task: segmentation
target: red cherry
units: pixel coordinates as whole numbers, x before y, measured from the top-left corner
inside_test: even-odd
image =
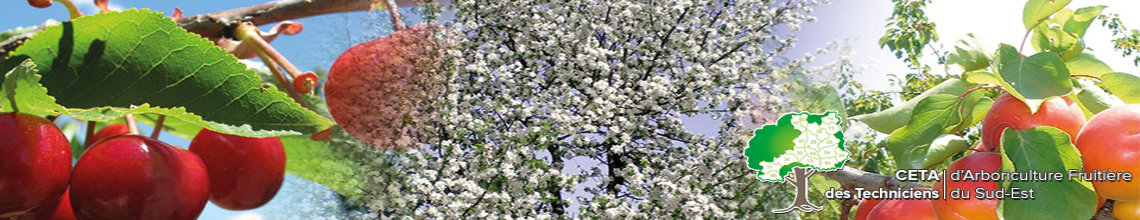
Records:
[[[206,166],[210,181],[210,200],[219,207],[232,210],[245,210],[259,207],[270,201],[278,191],[284,180],[286,157],[281,140],[277,137],[263,138],[252,138],[219,133],[203,128],[195,137],[191,143],[189,149],[200,157]]]
[[[32,6],[38,8],[44,8],[48,7],[52,5],[52,1],[50,0],[28,0],[28,3]]]
[[[120,135],[124,135],[129,133],[129,130],[126,124],[118,123],[114,123],[116,124],[111,124],[104,127],[99,130],[94,135],[90,141],[87,141],[88,144],[84,147],[88,147],[96,142],[113,136]]]
[[[59,197],[67,188],[68,180],[71,167],[71,151],[69,142],[60,130],[50,121],[36,116],[19,113],[2,113],[0,117],[0,219],[21,215],[30,211],[38,205]]]
[[[82,219],[195,219],[202,212],[208,198],[208,179],[205,166],[199,158],[191,152],[174,147],[162,142],[138,135],[119,135],[100,141],[87,150],[79,160],[72,174],[71,185],[71,203],[76,216]]]
[[[61,197],[51,200],[44,204],[37,207],[33,211],[26,215],[21,216],[16,219],[20,220],[43,220],[47,219],[54,220],[75,220],[76,218],[73,213],[72,210],[69,197],[69,191],[65,191]]]

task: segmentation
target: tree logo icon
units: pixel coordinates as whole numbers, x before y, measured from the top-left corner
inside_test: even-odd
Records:
[[[804,212],[820,211],[822,207],[813,204],[807,200],[808,184],[808,177],[818,171],[833,171],[843,166],[848,159],[850,154],[844,147],[844,141],[841,126],[842,120],[835,111],[829,111],[822,114],[812,114],[805,112],[784,114],[775,124],[768,124],[754,131],[754,136],[748,141],[748,147],[744,152],[747,159],[748,167],[757,171],[757,178],[763,181],[772,182],[789,182],[796,187],[796,196],[792,205],[786,208],[772,211],[776,213],[785,213],[795,209],[799,209]]]

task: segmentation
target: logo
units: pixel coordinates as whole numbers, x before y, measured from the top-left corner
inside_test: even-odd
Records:
[[[754,135],[748,142],[748,147],[744,153],[749,168],[757,171],[757,178],[762,181],[769,182],[791,183],[796,189],[796,196],[792,205],[786,208],[772,211],[776,213],[787,213],[794,209],[798,209],[804,212],[822,211],[822,207],[812,204],[807,198],[808,186],[808,178],[817,171],[833,171],[843,166],[848,159],[850,154],[844,147],[844,142],[841,126],[842,120],[835,111],[829,111],[822,114],[810,114],[806,112],[790,113],[784,115],[778,119],[776,124],[768,124],[754,131]]]

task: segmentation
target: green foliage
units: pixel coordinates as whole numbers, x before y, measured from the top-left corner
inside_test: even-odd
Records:
[[[991,59],[983,42],[972,33],[968,34],[966,39],[962,39],[958,41],[953,52],[949,53],[946,59],[947,63],[959,65],[963,70],[968,71],[978,70],[988,67],[990,64]]]
[[[280,137],[287,155],[286,172],[326,186],[340,194],[349,197],[357,197],[363,195],[362,186],[365,180],[362,176],[363,167],[351,160],[347,160],[342,153],[335,150],[326,142],[313,141],[308,136],[291,135]]]
[[[887,24],[888,30],[879,40],[880,47],[885,47],[894,52],[897,58],[901,58],[905,60],[911,68],[919,69],[923,72],[927,72],[929,67],[920,63],[919,60],[923,55],[924,48],[933,41],[938,41],[938,35],[935,31],[935,24],[928,20],[924,11],[925,6],[931,0],[891,0],[894,4],[894,9],[891,17],[887,19]]]
[[[973,123],[975,105],[979,104],[981,100],[987,99],[983,93],[971,93],[962,97],[953,95],[941,94],[932,95],[924,98],[916,104],[907,125],[891,132],[887,142],[887,147],[900,169],[917,169],[925,166],[930,145],[935,139],[943,134],[960,132],[965,126]],[[937,158],[930,159],[941,160]]]
[[[1071,1],[1068,0],[1029,0],[1026,4],[1023,10],[1023,23],[1027,31],[1032,30],[1042,22],[1053,14],[1061,9]]]
[[[148,10],[129,10],[87,16],[47,28],[34,36],[13,53],[10,57],[28,57],[35,61],[42,76],[41,83],[57,103],[68,108],[64,113],[85,120],[111,120],[128,113],[159,113],[178,118],[219,132],[259,137],[318,132],[332,126],[332,122],[294,103],[287,95],[274,89],[263,89],[258,86],[260,79],[249,71],[231,55],[204,39],[181,28],[168,18]]]
[[[1140,85],[1140,77],[1126,73],[1108,73],[1101,78],[1102,82],[1106,85],[1112,93],[1126,103],[1140,103]]]
[[[1097,201],[1096,195],[1090,183],[1086,182],[1064,180],[1066,181],[1001,181],[1002,188],[1016,187],[1022,189],[1034,189],[1034,199],[1013,200],[1008,198],[1001,201],[998,208],[999,215],[1006,219],[1028,219],[1033,220],[1056,219],[1088,219],[1093,215]],[[1070,141],[1069,135],[1060,129],[1048,126],[1038,126],[1029,129],[1021,130],[1008,129],[1004,131],[1001,139],[1002,149],[1002,170],[1016,172],[1027,172],[1031,171],[1067,173],[1069,169],[1082,170],[1082,162],[1080,152]],[[1061,212],[1044,212],[1040,210],[1065,210]]]
[[[1117,51],[1120,51],[1123,57],[1131,56],[1135,51],[1140,51],[1140,30],[1132,29],[1128,29],[1119,18],[1119,14],[1110,14],[1108,15],[1102,15],[1098,17],[1102,21],[1101,24],[1111,30],[1114,38],[1115,36],[1116,38],[1112,40],[1114,47]],[[1140,54],[1139,52],[1133,60],[1133,65],[1140,66]]]
[[[922,91],[921,94],[915,95],[906,102],[878,112],[855,116],[851,119],[860,121],[866,124],[875,130],[884,133],[890,133],[907,124],[911,118],[911,114],[916,105],[922,100],[929,96],[938,94],[959,95],[973,87],[974,85],[958,79],[948,79],[927,90],[919,90],[907,88],[903,88],[903,91]]]
[[[1065,63],[1056,53],[1039,53],[1024,59],[1012,45],[1002,44],[994,58],[994,67],[997,71],[996,76],[1000,79],[999,84],[1013,96],[1026,103],[1032,112],[1036,112],[1044,101],[1049,98],[1063,96],[1072,91],[1072,85],[1069,79],[1070,75]]]

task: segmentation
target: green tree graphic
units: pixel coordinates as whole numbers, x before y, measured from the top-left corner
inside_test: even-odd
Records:
[[[749,140],[749,146],[745,151],[749,168],[757,171],[757,178],[763,181],[778,182],[789,182],[796,186],[797,195],[792,205],[787,208],[772,211],[776,213],[785,213],[797,208],[807,213],[823,209],[807,200],[808,178],[817,171],[833,171],[843,166],[850,154],[844,147],[843,133],[841,127],[841,118],[833,111],[829,111],[822,114],[810,114],[806,112],[785,114],[774,124],[766,125],[754,131],[754,137]]]

